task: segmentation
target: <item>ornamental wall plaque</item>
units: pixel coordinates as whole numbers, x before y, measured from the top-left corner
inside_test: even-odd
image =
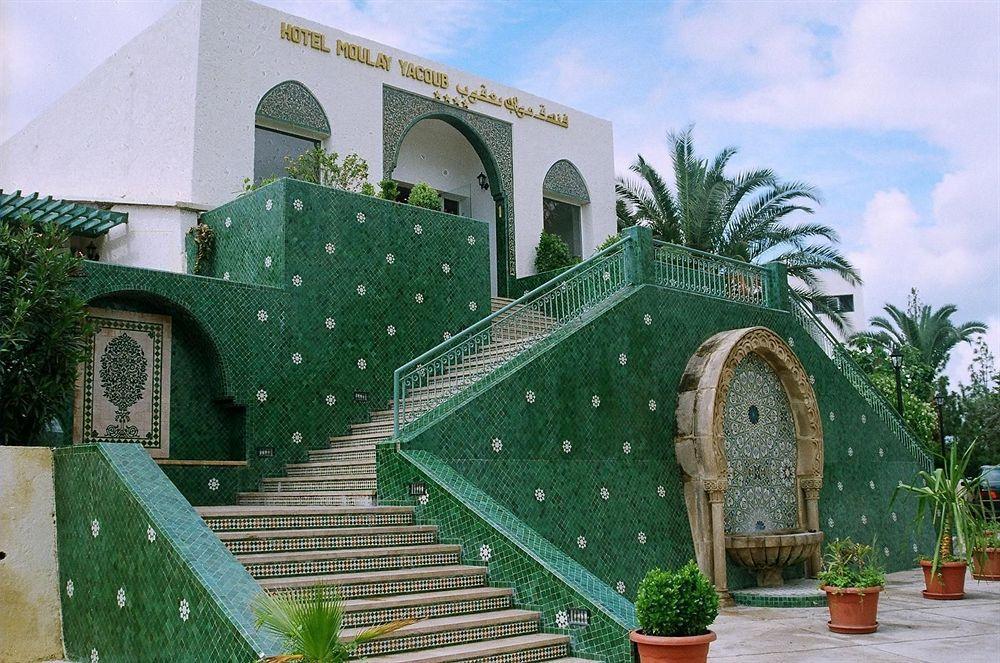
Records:
[[[169,407],[170,383],[171,318],[167,316],[96,308],[88,308],[88,318],[96,328],[88,343],[87,355],[78,372],[74,404],[73,443],[139,443],[154,457],[167,457],[169,453]]]

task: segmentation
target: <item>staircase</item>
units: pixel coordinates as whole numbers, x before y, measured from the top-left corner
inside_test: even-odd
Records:
[[[330,438],[329,448],[309,452],[309,462],[286,465],[286,476],[263,479],[258,492],[240,493],[237,506],[198,507],[199,514],[267,593],[303,597],[317,585],[335,589],[345,601],[344,639],[350,639],[365,628],[398,619],[415,618],[422,620],[360,647],[353,656],[371,663],[438,663],[468,661],[487,663],[523,663],[543,661],[585,663],[583,659],[569,657],[569,637],[540,632],[540,613],[515,608],[512,588],[490,587],[485,566],[462,565],[461,546],[440,543],[437,526],[415,523],[414,507],[377,506],[375,444],[392,436],[392,410],[373,412],[369,423],[351,425],[348,435]],[[495,299],[492,306],[499,308],[507,302]]]

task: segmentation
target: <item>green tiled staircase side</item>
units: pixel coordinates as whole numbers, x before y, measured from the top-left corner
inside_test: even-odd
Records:
[[[591,573],[533,530],[504,506],[464,478],[448,465],[426,451],[396,451],[394,442],[386,442],[377,446],[379,503],[416,506],[418,521],[438,525],[442,542],[462,544],[464,563],[488,565],[490,585],[514,587],[517,608],[540,611],[543,631],[568,635],[571,639],[573,655],[583,657],[594,657],[613,663],[632,661],[627,631],[636,626],[634,607]],[[555,615],[570,608],[586,608],[591,615],[588,627],[558,628]],[[409,495],[410,483],[423,483],[427,490],[426,499]]]
[[[167,472],[194,505],[229,504],[236,491],[252,489],[262,476],[280,476],[286,463],[306,461],[306,450],[326,447],[328,436],[343,433],[351,422],[361,421],[391,398],[392,370],[490,313],[488,225],[476,221],[291,180],[281,180],[203,215],[203,220],[216,231],[217,251],[206,269],[209,276],[194,276],[88,262],[76,287],[94,305],[171,314],[177,331],[172,352],[171,459],[248,460],[248,468],[171,467]]]
[[[918,466],[790,314],[646,285],[555,344],[546,346],[485,391],[426,429],[404,439],[404,450],[430,452],[608,585],[633,600],[640,579],[651,566],[678,566],[693,557],[692,540],[674,448],[676,393],[687,360],[707,338],[719,331],[760,325],[771,328],[788,341],[813,379],[823,419],[825,442],[824,482],[820,502],[821,522],[828,538],[848,536],[876,544],[889,570],[911,567],[917,544],[910,527],[912,506],[904,500],[888,508],[897,481],[911,479]],[[730,564],[730,587],[739,588],[753,584],[752,576]]]
[[[69,659],[107,662],[149,660],[245,662],[256,660],[260,651],[278,651],[270,637],[255,630],[249,605],[261,590],[139,445],[101,444],[59,449],[54,453],[58,550],[64,642]]]

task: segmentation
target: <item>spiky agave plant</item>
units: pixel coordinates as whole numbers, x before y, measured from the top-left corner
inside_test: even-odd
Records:
[[[968,555],[978,536],[978,523],[983,519],[978,505],[970,498],[969,487],[979,486],[982,476],[966,481],[965,473],[975,444],[971,444],[960,456],[956,445],[952,445],[949,454],[943,458],[943,467],[930,472],[920,471],[917,476],[924,485],[909,485],[900,483],[895,490],[890,506],[901,491],[915,495],[917,500],[916,526],[921,528],[929,515],[937,534],[937,541],[931,568],[932,574],[937,574],[942,563],[954,560],[956,556],[952,538],[957,538],[960,551],[963,555]]]
[[[256,625],[280,638],[283,644],[284,654],[264,659],[269,663],[284,663],[294,661],[305,663],[344,663],[359,646],[384,635],[414,623],[417,619],[399,620],[366,629],[347,642],[341,641],[341,635],[344,611],[342,599],[333,588],[325,588],[332,593],[325,597],[323,586],[316,586],[309,597],[298,599],[262,594],[254,602],[252,608],[256,618]]]

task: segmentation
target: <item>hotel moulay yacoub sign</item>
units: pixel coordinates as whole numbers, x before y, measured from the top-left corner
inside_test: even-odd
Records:
[[[522,106],[516,96],[504,97],[487,89],[486,85],[472,86],[455,83],[454,94],[450,92],[451,82],[447,73],[398,58],[398,76],[412,79],[436,88],[433,94],[434,99],[466,110],[478,103],[486,103],[506,110],[518,118],[531,117],[566,129],[569,125],[568,114],[548,113],[543,103],[536,108]],[[383,52],[374,52],[368,47],[337,39],[333,49],[328,45],[325,34],[281,21],[279,35],[282,40],[324,53],[332,53],[336,56],[391,73],[393,57]]]

